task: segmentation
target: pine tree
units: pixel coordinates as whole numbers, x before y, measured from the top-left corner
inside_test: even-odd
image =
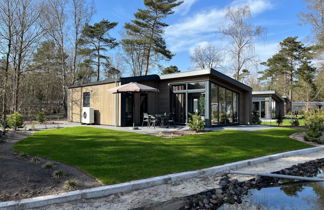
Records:
[[[180,71],[177,66],[172,65],[163,69],[162,74],[167,74],[176,73],[180,72]]]
[[[127,37],[124,39],[122,41],[125,51],[134,50],[139,49],[137,48],[143,49],[141,57],[145,58],[144,62],[136,62],[141,65],[145,65],[145,70],[144,75],[147,75],[149,71],[149,67],[152,63],[153,56],[157,61],[161,59],[171,59],[173,55],[170,50],[167,49],[165,39],[162,37],[163,33],[163,29],[169,25],[161,21],[169,15],[174,13],[173,9],[183,3],[182,1],[174,0],[144,0],[144,4],[147,9],[140,9],[134,14],[135,18],[131,23],[126,23],[124,27],[126,29],[126,33]],[[143,71],[138,73],[142,75]],[[128,54],[133,53],[127,52]],[[138,69],[142,70],[141,68]]]
[[[110,22],[107,20],[103,20],[93,25],[86,25],[82,31],[82,35],[79,41],[81,48],[79,53],[88,57],[86,63],[91,64],[96,66],[97,71],[96,80],[99,81],[100,79],[100,73],[102,64],[102,58],[104,61],[108,60],[106,55],[103,53],[116,47],[118,44],[115,38],[109,36],[108,32],[116,26],[118,22]]]
[[[263,76],[259,79],[265,80],[270,78],[270,83],[273,85],[281,79],[283,79],[282,83],[283,83],[284,92],[286,95],[286,88],[290,100],[293,101],[293,91],[300,79],[309,77],[315,73],[311,70],[305,70],[305,66],[303,68],[299,68],[304,65],[309,64],[310,60],[312,57],[312,47],[306,47],[301,41],[297,41],[297,37],[288,37],[279,43],[281,48],[279,52],[265,62],[261,63],[263,65],[269,67],[262,72]]]

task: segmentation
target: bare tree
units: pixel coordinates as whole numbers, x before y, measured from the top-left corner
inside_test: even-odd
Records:
[[[124,59],[125,61],[130,67],[133,76],[139,76],[144,75],[144,73],[146,66],[146,60],[144,55],[146,48],[145,43],[144,43],[140,40],[133,41],[129,41],[126,38],[122,40],[122,46],[125,53]]]
[[[39,26],[39,21],[41,12],[41,8],[35,0],[18,0],[17,3],[16,15],[17,19],[15,26],[16,34],[14,41],[13,54],[14,81],[13,102],[13,111],[17,113],[19,106],[19,96],[20,84],[21,76],[25,71],[29,61],[30,61],[31,53],[39,39],[43,33],[43,30]]]
[[[308,4],[308,12],[306,13],[304,12],[300,14],[300,16],[303,22],[307,24],[309,24],[313,27],[313,31],[315,32],[316,37],[320,43],[321,42],[323,46],[324,44],[323,45],[324,39],[324,0],[305,0]]]
[[[198,46],[195,48],[191,57],[190,56],[191,60],[196,67],[203,69],[212,68],[216,68],[220,66],[221,64],[221,60],[222,60],[220,52],[214,45],[209,44],[205,46]]]
[[[45,30],[47,35],[54,41],[59,50],[60,58],[61,71],[62,85],[62,90],[63,94],[62,97],[62,101],[64,109],[64,115],[67,115],[67,76],[67,65],[66,63],[67,55],[65,51],[66,44],[67,30],[67,17],[66,10],[67,0],[48,0],[45,5],[44,10],[42,14],[43,23],[42,25]]]
[[[1,52],[5,58],[4,65],[2,65],[3,71],[3,78],[2,91],[1,89],[2,95],[2,105],[1,110],[3,131],[5,131],[6,124],[7,106],[8,83],[8,79],[10,64],[10,57],[12,53],[12,49],[13,41],[15,34],[15,28],[14,28],[16,23],[15,16],[17,4],[17,0],[0,0],[0,36],[2,41],[1,46]]]
[[[311,100],[324,100],[324,93],[323,95],[324,89],[323,77],[324,73],[324,52],[323,54],[324,48],[324,0],[305,0],[305,1],[308,5],[308,11],[306,12],[301,12],[300,17],[303,22],[303,23],[311,25],[314,33],[311,34],[315,35],[315,37],[317,46],[316,49],[317,53],[315,54],[315,58],[318,62],[318,70],[319,72],[315,79],[316,81],[317,90],[315,95],[313,99]]]
[[[73,47],[73,54],[71,70],[72,76],[72,83],[73,85],[76,81],[76,76],[78,69],[78,64],[80,64],[79,51],[80,49],[78,40],[80,39],[82,32],[82,30],[87,23],[89,23],[94,12],[94,8],[93,5],[88,5],[85,0],[72,0],[72,4],[73,24],[73,28],[72,26],[73,34],[73,39],[72,43]]]
[[[229,25],[225,28],[220,31],[231,40],[232,46],[230,50],[231,55],[233,60],[233,64],[234,78],[237,80],[241,80],[246,73],[242,74],[243,69],[247,69],[247,65],[252,62],[253,63],[254,54],[253,50],[254,46],[253,41],[254,43],[255,38],[259,36],[263,31],[262,27],[258,26],[254,26],[247,21],[251,18],[251,12],[249,6],[238,8],[229,8],[227,12],[226,16],[229,21]]]

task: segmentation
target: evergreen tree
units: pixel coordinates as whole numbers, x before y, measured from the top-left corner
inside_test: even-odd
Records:
[[[169,15],[174,13],[173,9],[183,3],[182,1],[174,0],[144,0],[145,9],[140,9],[134,14],[135,18],[131,23],[126,23],[125,25],[126,33],[127,37],[122,40],[123,46],[126,51],[129,50],[144,49],[140,52],[142,53],[141,57],[145,58],[144,62],[136,62],[145,66],[145,70],[144,75],[147,75],[149,71],[149,67],[152,63],[153,56],[157,61],[161,59],[170,59],[174,56],[167,48],[164,38],[162,37],[163,33],[163,29],[169,25],[161,21]],[[138,73],[142,76],[142,71]],[[126,52],[129,54],[131,52]]]
[[[290,100],[293,101],[293,91],[297,84],[301,78],[313,78],[311,75],[315,73],[312,69],[308,68],[304,65],[309,65],[312,57],[312,47],[306,47],[301,41],[297,41],[297,37],[289,37],[280,42],[281,48],[278,53],[273,56],[266,61],[267,62],[260,63],[268,68],[261,72],[262,76],[260,79],[265,80],[270,79],[270,83],[273,88],[276,83],[276,87],[272,89],[281,88],[285,89],[277,92],[284,92],[284,94],[288,94]],[[278,82],[282,83],[282,87],[278,86]]]
[[[103,53],[109,50],[108,49],[112,49],[118,45],[116,39],[109,36],[108,32],[116,26],[118,22],[110,22],[107,20],[103,20],[93,25],[86,25],[82,31],[82,35],[79,41],[81,48],[79,53],[88,57],[88,58],[85,62],[86,64],[95,65],[97,70],[96,80],[99,81],[100,79],[100,75],[101,67],[103,64],[102,62],[107,61],[107,56]],[[104,59],[104,61],[101,60]]]
[[[177,66],[172,65],[163,69],[162,74],[167,74],[176,73],[180,72],[180,71]]]

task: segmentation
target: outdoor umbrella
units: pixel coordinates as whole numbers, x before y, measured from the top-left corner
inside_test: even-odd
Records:
[[[120,86],[109,89],[108,92],[115,94],[120,93],[134,93],[132,94],[139,93],[159,93],[159,90],[155,88],[145,85],[135,82],[131,82]],[[135,128],[135,124],[133,121],[133,129],[137,129],[139,128]],[[135,107],[133,107],[133,114],[135,111]]]
[[[148,92],[154,93],[158,93],[159,91],[158,89],[145,85],[136,82],[132,82],[113,88],[109,89],[108,91],[114,94],[119,93],[150,93]]]

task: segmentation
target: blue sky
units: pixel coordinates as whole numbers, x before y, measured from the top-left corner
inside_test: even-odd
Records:
[[[172,15],[165,20],[170,26],[166,29],[164,36],[168,46],[175,55],[171,61],[162,63],[164,66],[177,65],[181,71],[186,71],[194,68],[190,60],[191,53],[194,47],[208,43],[214,44],[220,51],[224,51],[228,50],[229,44],[217,31],[226,24],[224,16],[227,8],[231,6],[236,6],[249,5],[252,11],[252,15],[251,23],[264,27],[266,32],[263,36],[256,40],[255,47],[255,53],[259,61],[264,61],[276,52],[280,41],[289,36],[298,36],[301,41],[308,42],[311,31],[310,26],[300,25],[299,13],[305,11],[307,6],[303,0],[184,0],[184,4],[176,9],[176,13]],[[99,21],[105,19],[118,22],[118,26],[110,34],[120,41],[123,30],[124,23],[133,19],[133,15],[138,9],[144,7],[143,0],[94,0],[96,8],[96,13],[93,19],[93,22]],[[224,57],[224,62],[230,62],[230,59]]]

